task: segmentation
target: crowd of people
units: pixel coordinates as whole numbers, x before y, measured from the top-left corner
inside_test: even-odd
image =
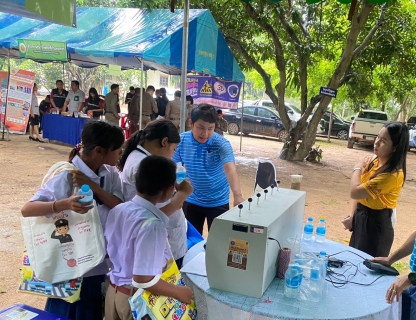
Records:
[[[96,88],[93,87],[89,89],[87,97],[79,87],[79,82],[76,80],[71,81],[71,89],[66,91],[62,80],[56,80],[56,88],[52,89],[50,93],[39,105],[34,90],[32,101],[33,109],[35,113],[33,118],[30,122],[31,133],[29,138],[34,141],[42,142],[41,133],[42,115],[50,113],[68,113],[72,115],[75,112],[82,112],[95,119],[101,119],[102,116],[107,122],[120,126],[121,113],[119,93],[120,89],[118,84],[111,84],[110,91],[106,96],[99,95]],[[167,92],[165,88],[161,88],[156,90],[154,86],[150,85],[145,89],[131,86],[123,102],[127,105],[129,130],[131,135],[140,128],[145,128],[150,121],[157,119],[166,119],[171,121],[180,133],[181,100],[182,96],[180,91],[174,92],[174,98],[171,102],[167,96]],[[193,97],[189,95],[185,97],[186,101],[186,108],[185,131],[189,131],[191,128],[189,123],[191,111],[195,107]],[[226,121],[222,116],[222,111],[218,110],[217,122],[214,131],[222,135],[228,130]],[[36,125],[38,128],[38,133],[36,133]],[[32,126],[32,122],[37,124]],[[142,102],[142,108],[139,107]]]
[[[222,135],[227,128],[222,112],[209,105],[194,106],[192,97],[186,96],[187,111],[186,131],[179,135],[181,91],[176,91],[174,100],[168,101],[165,88],[157,90],[151,85],[145,90],[131,87],[125,99],[129,112],[129,119],[137,128],[141,120],[142,130],[137,130],[125,143],[123,132],[119,125],[119,86],[114,84],[102,103],[94,87],[89,90],[88,105],[84,107],[78,84],[73,80],[70,93],[64,91],[62,82],[57,82],[57,88],[38,106],[34,101],[31,111],[31,140],[40,139],[38,126],[41,116],[54,108],[64,111],[86,108],[87,112],[100,113],[105,110],[105,121],[91,121],[85,127],[82,134],[82,143],[72,150],[68,160],[80,170],[60,174],[48,182],[22,209],[23,216],[40,216],[64,210],[85,213],[91,204],[85,205],[76,202],[81,198],[73,194],[73,187],[88,184],[94,193],[105,235],[109,259],[84,276],[80,301],[70,304],[58,299],[49,299],[45,310],[72,319],[101,319],[101,285],[107,277],[110,285],[106,297],[105,311],[106,319],[132,319],[128,298],[143,284],[159,276],[170,257],[170,247],[174,259],[180,268],[187,249],[186,242],[186,219],[202,234],[204,223],[210,228],[214,218],[229,210],[230,189],[233,195],[233,207],[244,201],[241,191],[232,146]],[[416,251],[415,231],[400,249],[390,253],[394,238],[394,213],[406,176],[406,155],[409,144],[409,129],[401,122],[390,122],[383,127],[374,142],[374,156],[360,160],[353,169],[350,185],[350,196],[353,201],[352,214],[343,220],[344,227],[352,232],[349,245],[374,257],[374,261],[388,265]],[[386,301],[390,303],[402,297],[403,319],[416,319],[416,264],[411,262],[411,272],[393,283],[386,294]],[[176,287],[160,280],[146,290],[156,294],[169,296],[188,303],[194,297],[189,287]],[[175,163],[182,163],[186,168],[189,179],[175,185]],[[150,217],[156,218],[152,224],[142,225]],[[141,115],[140,100],[144,101]]]
[[[170,248],[174,259],[179,267],[187,250],[186,219],[194,225],[202,235],[205,219],[210,227],[213,219],[229,209],[230,188],[236,205],[244,201],[242,195],[232,147],[228,140],[215,132],[218,114],[214,107],[207,105],[200,105],[192,109],[190,116],[190,131],[179,134],[177,126],[171,120],[160,119],[149,122],[145,128],[136,132],[125,142],[122,129],[117,125],[103,121],[91,121],[86,124],[82,133],[82,143],[72,149],[68,160],[79,170],[60,173],[47,182],[22,209],[23,216],[41,216],[65,210],[71,210],[81,214],[89,210],[91,205],[78,203],[80,197],[73,194],[73,189],[84,184],[89,184],[94,194],[107,245],[108,259],[84,276],[80,300],[72,304],[59,299],[48,299],[45,310],[70,319],[102,319],[101,298],[101,284],[107,280],[109,284],[106,296],[105,319],[133,319],[128,300],[135,293],[137,285],[147,283],[161,274],[170,257]],[[164,295],[188,303],[193,297],[193,291],[186,286],[178,287],[160,280],[146,290],[155,294]],[[186,166],[189,179],[176,184],[176,161]],[[156,217],[151,223],[143,225],[149,217]]]

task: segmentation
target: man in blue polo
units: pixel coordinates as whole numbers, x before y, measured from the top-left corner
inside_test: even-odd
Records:
[[[217,119],[217,113],[214,107],[206,104],[202,104],[192,110],[190,120],[191,131],[185,132],[181,134],[181,141],[176,149],[172,160],[176,162],[181,162],[186,168],[188,176],[193,187],[194,191],[183,204],[183,210],[188,221],[202,234],[205,220],[206,218],[209,230],[214,218],[229,210],[229,205],[230,187],[233,194],[234,206],[244,201],[242,195],[232,147],[228,140],[215,132],[215,128]]]

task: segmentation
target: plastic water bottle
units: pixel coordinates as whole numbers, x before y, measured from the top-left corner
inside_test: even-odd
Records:
[[[83,198],[77,201],[80,203],[84,203],[93,202],[93,193],[89,186],[89,185],[84,184],[86,185],[82,185],[78,192],[78,196],[83,196]]]
[[[326,235],[326,223],[324,218],[321,218],[317,226],[316,231],[315,241],[319,243],[323,243],[325,239]]]
[[[304,232],[303,239],[308,241],[312,239],[312,237],[314,229],[313,218],[311,217],[309,217],[307,222],[306,223],[304,227]]]
[[[320,253],[320,257],[323,261],[324,259],[325,265],[325,273],[326,275],[326,271],[328,267],[328,257],[325,251],[321,251]]]
[[[299,265],[295,264],[294,265],[290,265],[285,274],[285,289],[284,293],[286,297],[294,299],[297,299],[299,295],[300,287],[302,279],[302,269]]]
[[[321,300],[322,296],[324,280],[320,271],[320,268],[317,266],[315,266],[311,269],[310,280],[308,284],[309,286],[309,300],[313,301],[314,302],[318,302]]]
[[[187,175],[185,167],[183,167],[181,162],[179,162],[177,163],[176,174],[176,182],[179,184],[188,177],[187,176]]]

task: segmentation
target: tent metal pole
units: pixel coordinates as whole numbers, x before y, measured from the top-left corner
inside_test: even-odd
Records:
[[[242,150],[242,145],[243,127],[244,109],[244,102],[245,86],[245,82],[243,82],[242,89],[242,113],[240,127],[240,153]]]
[[[184,9],[183,13],[184,17],[183,28],[182,53],[181,81],[181,102],[180,125],[180,131],[182,134],[185,130],[186,110],[186,91],[187,73],[188,51],[188,46],[189,24],[189,0],[184,0]]]
[[[9,91],[7,87],[6,98],[6,105],[3,116],[3,122],[2,137],[1,141],[5,141],[4,134],[5,136],[6,122],[7,106],[7,102]],[[9,87],[11,71],[10,56],[10,48],[8,51],[8,82],[7,86]],[[10,141],[8,138],[7,141]]]
[[[143,128],[142,127],[143,107],[143,95],[144,91],[143,89],[143,85],[144,79],[143,81],[144,71],[143,58],[141,58],[141,71],[140,88],[140,105],[139,130],[145,129]]]

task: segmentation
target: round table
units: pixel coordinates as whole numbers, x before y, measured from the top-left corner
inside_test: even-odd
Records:
[[[350,283],[341,288],[335,288],[331,283],[326,282],[322,300],[317,303],[307,301],[290,299],[284,295],[284,281],[277,278],[273,280],[261,299],[245,296],[238,294],[210,288],[207,277],[190,274],[184,274],[186,283],[193,289],[198,310],[198,320],[221,320],[242,319],[246,320],[293,319],[334,319],[399,320],[401,316],[401,304],[396,302],[390,305],[385,302],[385,294],[389,286],[397,279],[393,276],[383,276],[370,286],[362,286]],[[314,241],[303,241],[301,245],[301,251],[310,252],[316,252],[325,251],[330,255],[346,250],[352,251],[365,258],[371,258],[370,256],[360,251],[333,241],[327,240],[321,244]],[[359,272],[350,280],[355,282],[368,284],[374,281],[379,275],[368,269],[362,264],[363,259],[349,252],[344,252],[335,256],[339,259],[359,265]],[[201,242],[189,250],[184,259],[184,266],[201,252],[204,252],[204,242]],[[347,268],[343,267],[334,271],[341,272]],[[350,275],[352,271],[345,273]]]

